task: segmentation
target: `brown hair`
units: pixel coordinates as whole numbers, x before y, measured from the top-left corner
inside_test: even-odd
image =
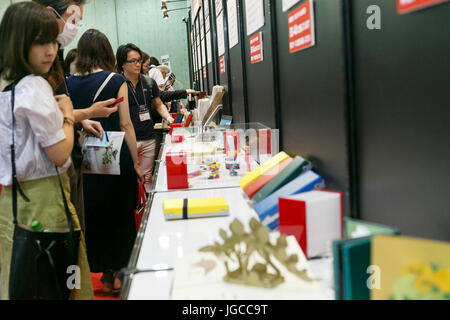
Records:
[[[95,29],[89,29],[83,34],[78,43],[76,65],[77,72],[81,74],[90,74],[95,68],[99,68],[113,72],[115,71],[115,58],[113,49],[106,35]]]
[[[26,76],[33,73],[32,68],[28,60],[29,53],[32,45],[39,45],[56,42],[59,31],[57,21],[45,7],[39,4],[32,2],[20,2],[9,6],[4,15],[0,25],[0,75],[6,80],[13,81],[17,81]],[[61,83],[63,79],[62,72],[57,56],[47,76],[52,79],[47,79],[55,90],[57,83]]]

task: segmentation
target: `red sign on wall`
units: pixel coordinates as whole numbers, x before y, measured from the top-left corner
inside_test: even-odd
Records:
[[[258,33],[251,37],[250,40],[250,59],[252,64],[257,63],[263,61],[263,49],[262,32],[258,32]]]
[[[203,78],[206,79],[206,67],[203,67]]]
[[[223,74],[225,73],[225,61],[224,56],[221,56],[220,59],[220,73]]]
[[[302,4],[288,15],[289,44],[289,49],[290,53],[293,53],[311,47],[315,45],[315,32],[313,0],[308,0]]]
[[[418,10],[441,3],[450,1],[448,0],[397,0],[397,12],[400,14],[408,13],[409,12]]]

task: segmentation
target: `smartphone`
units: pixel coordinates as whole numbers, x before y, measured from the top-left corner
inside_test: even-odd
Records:
[[[124,97],[119,97],[121,98],[118,98],[113,102],[114,103],[109,106],[112,107],[121,102],[124,100]]]

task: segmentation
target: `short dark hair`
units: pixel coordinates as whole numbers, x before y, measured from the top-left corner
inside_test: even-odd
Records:
[[[159,66],[160,64],[156,57],[150,57],[150,65],[152,65]]]
[[[128,53],[131,51],[137,51],[141,57],[142,58],[143,56],[142,51],[135,44],[129,43],[125,45],[121,45],[117,50],[116,57],[117,61],[117,65],[116,65],[118,73],[123,73],[123,65],[127,60]]]
[[[28,61],[28,55],[33,44],[45,44],[55,42],[59,33],[58,25],[52,14],[43,6],[33,2],[21,2],[10,5],[6,11],[0,25],[0,75],[5,79],[11,81],[16,81],[34,72]],[[62,79],[62,72],[57,56],[47,76],[50,83],[54,88]]]
[[[47,7],[51,7],[54,9],[61,15],[67,10],[70,5],[72,1],[77,5],[84,5],[86,2],[86,0],[32,0],[35,2],[39,3],[44,6]]]
[[[106,35],[98,30],[94,29],[89,29],[83,34],[78,43],[78,56],[76,62],[76,68],[78,73],[85,74],[85,73],[90,74],[96,68],[98,68],[114,72],[115,61],[114,52],[110,43]]]

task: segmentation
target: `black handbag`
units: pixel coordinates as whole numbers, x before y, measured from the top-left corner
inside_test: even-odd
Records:
[[[78,251],[81,231],[74,231],[72,216],[69,209],[57,168],[58,177],[69,228],[67,232],[36,232],[27,226],[19,225],[17,221],[17,192],[19,192],[25,201],[30,202],[21,189],[16,176],[15,151],[14,131],[15,127],[14,107],[15,85],[13,85],[11,95],[13,132],[11,150],[12,172],[12,190],[14,226],[12,255],[9,284],[9,299],[14,300],[68,300],[73,287],[75,277],[80,275],[73,274],[80,270],[70,266],[76,266],[78,261]]]

